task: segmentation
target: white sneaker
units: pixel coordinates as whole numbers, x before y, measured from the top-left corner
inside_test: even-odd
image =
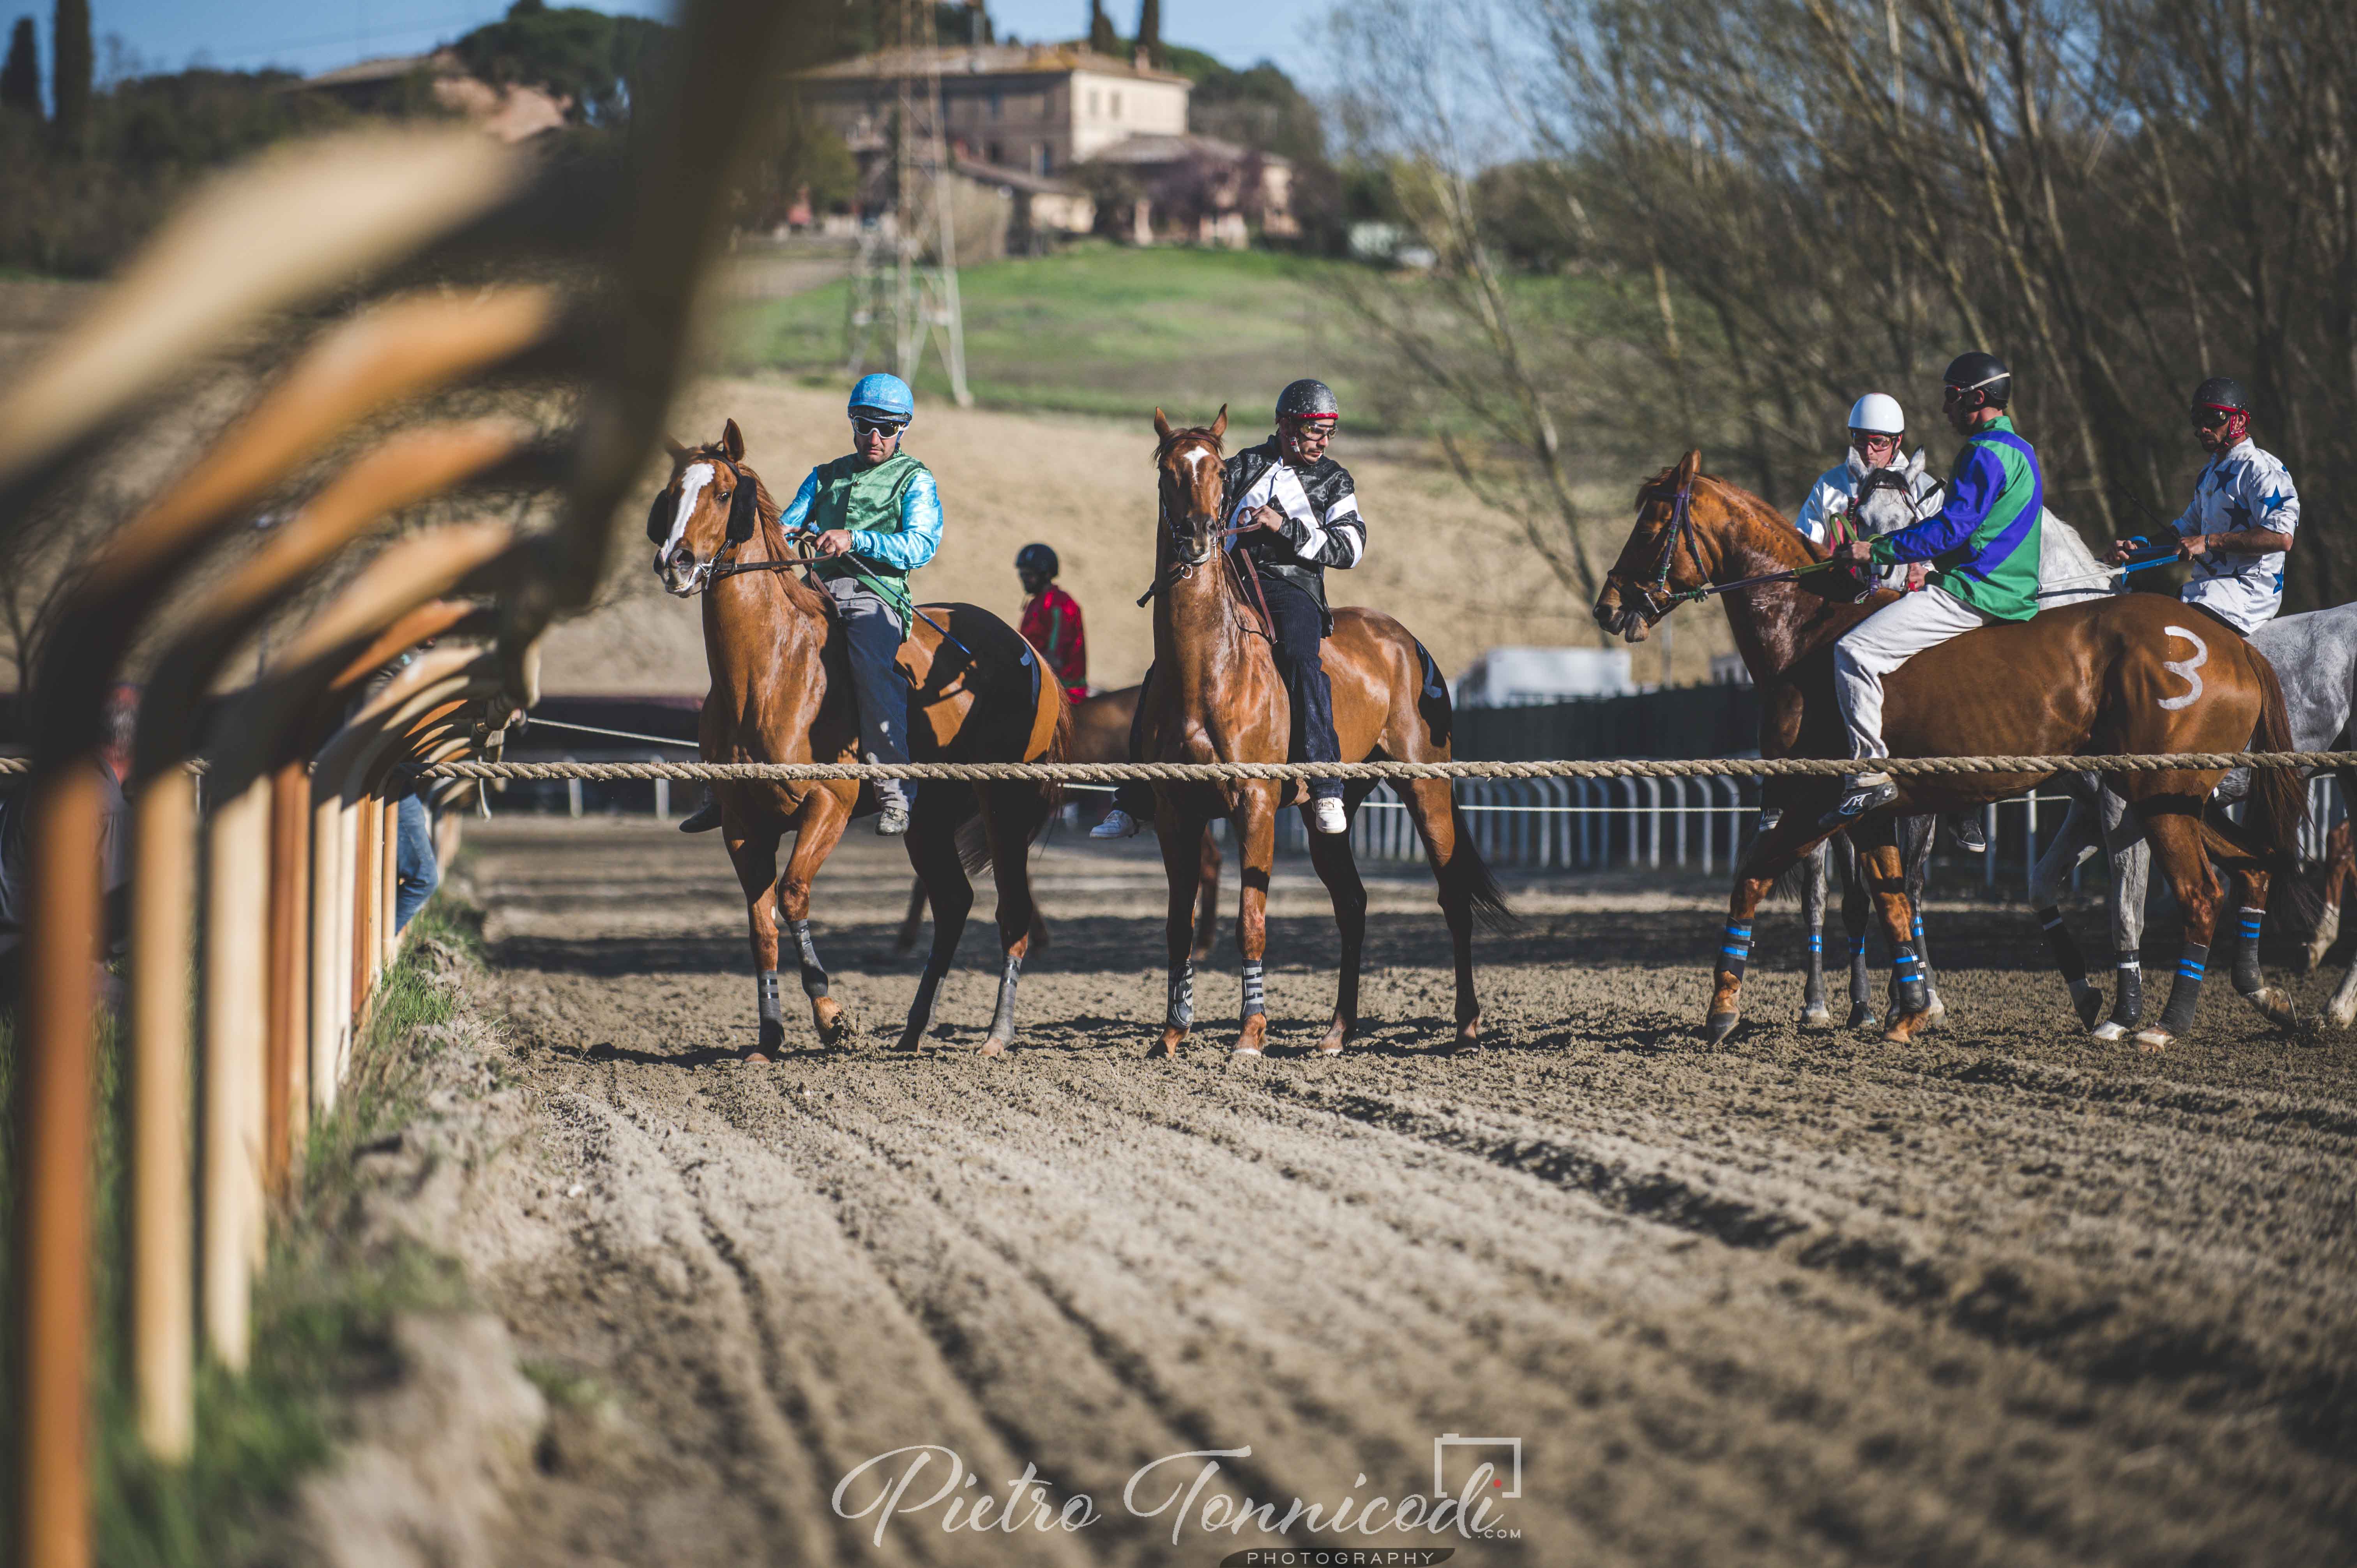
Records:
[[[1108,840],[1130,837],[1137,832],[1139,825],[1135,819],[1119,807],[1114,807],[1101,822],[1091,830],[1089,836],[1095,840]]]
[[[1330,835],[1346,832],[1348,825],[1343,801],[1337,798],[1320,797],[1310,802],[1310,824],[1314,832]]]

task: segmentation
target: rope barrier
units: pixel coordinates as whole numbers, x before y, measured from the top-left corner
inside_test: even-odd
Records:
[[[945,762],[897,764],[592,762],[528,763],[447,762],[419,770],[421,777],[437,779],[614,781],[652,779],[696,781],[957,780],[1030,780],[1102,784],[1133,781],[1290,780],[1331,778],[1351,779],[1615,778],[1834,777],[1855,771],[1860,765],[1848,759],[1792,757],[1333,763],[998,763]],[[2357,752],[2240,752],[2099,756],[1999,756],[1881,759],[1873,766],[1898,776],[2014,775],[2089,772],[2219,771],[2244,768],[2337,768],[2357,767]]]

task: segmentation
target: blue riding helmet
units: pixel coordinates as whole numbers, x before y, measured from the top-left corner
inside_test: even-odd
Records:
[[[908,384],[895,374],[878,372],[863,376],[852,390],[848,402],[848,412],[855,415],[864,412],[889,416],[905,424],[913,421],[914,408],[913,393]]]

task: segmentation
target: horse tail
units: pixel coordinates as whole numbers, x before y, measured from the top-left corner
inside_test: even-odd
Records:
[[[2312,922],[2320,908],[2320,897],[2298,875],[2299,836],[2307,817],[2307,788],[2297,768],[2266,768],[2252,769],[2248,817],[2240,833],[2222,830],[2221,823],[2205,818],[2202,828],[2212,854],[2223,861],[2254,860],[2273,877],[2272,886],[2287,887],[2294,910]],[[2247,650],[2260,689],[2261,711],[2251,742],[2253,750],[2287,753],[2296,748],[2281,683],[2270,661],[2255,648]]]
[[[1464,897],[1474,917],[1485,929],[1496,932],[1512,932],[1521,929],[1521,921],[1509,906],[1505,894],[1474,843],[1465,813],[1451,794],[1451,811],[1454,854],[1441,875],[1449,893]]]

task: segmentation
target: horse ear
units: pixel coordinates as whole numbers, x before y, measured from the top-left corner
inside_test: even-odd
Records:
[[[1675,478],[1681,488],[1690,485],[1700,474],[1703,460],[1699,447],[1687,450],[1675,469]]]
[[[1921,477],[1926,469],[1928,457],[1928,448],[1919,446],[1909,467],[1910,478]]]
[[[1223,436],[1228,422],[1228,406],[1224,402],[1210,429],[1214,439]]]
[[[663,440],[663,446],[675,466],[683,462],[691,456],[691,449],[666,435]]]
[[[759,521],[758,504],[759,482],[749,472],[741,476],[733,496],[727,528],[727,539],[732,542],[743,543],[753,536]],[[732,421],[729,428],[733,435],[735,428]]]
[[[722,446],[731,462],[741,461],[745,451],[745,443],[737,423],[732,418],[726,421],[722,438]]]
[[[1158,436],[1163,442],[1168,442],[1173,435],[1173,429],[1161,408],[1157,406],[1154,409],[1153,422]]]

